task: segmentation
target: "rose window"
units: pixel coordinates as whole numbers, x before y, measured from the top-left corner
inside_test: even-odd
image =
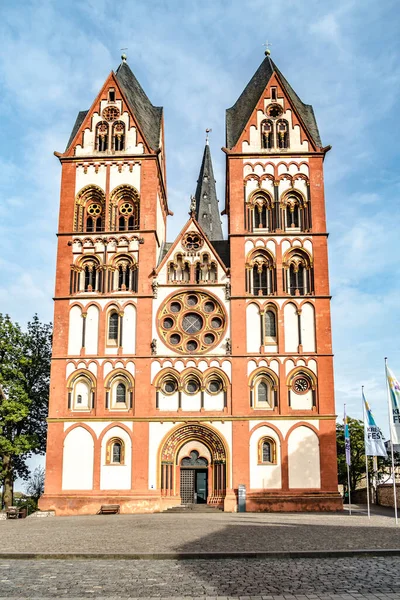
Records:
[[[119,118],[120,114],[120,113],[119,109],[115,106],[108,106],[103,110],[102,115],[105,120],[109,122],[113,121]]]
[[[207,352],[221,342],[225,331],[226,319],[224,310],[218,301],[205,292],[181,292],[166,300],[160,309],[158,316],[159,333],[166,345],[175,351],[183,354],[202,353]]]
[[[184,248],[191,251],[200,249],[203,246],[204,242],[203,238],[197,233],[195,232],[190,232],[186,233],[182,240],[182,244]]]
[[[131,203],[127,202],[126,202],[121,205],[119,210],[121,214],[126,215],[128,215],[132,213],[133,211],[133,206]]]
[[[276,118],[282,115],[283,113],[283,109],[281,105],[277,104],[271,104],[267,107],[266,112],[267,116],[274,118]]]
[[[89,214],[93,216],[98,216],[101,214],[102,210],[100,204],[94,203],[92,203],[88,208],[87,210],[88,214]]]

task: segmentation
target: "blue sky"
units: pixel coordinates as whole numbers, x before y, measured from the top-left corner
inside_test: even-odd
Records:
[[[26,1],[2,4],[0,27],[0,67],[2,130],[0,141],[0,309],[24,324],[36,311],[42,320],[52,320],[60,167],[52,151],[63,151],[78,111],[88,109],[109,72],[119,67],[121,48],[127,47],[128,62],[154,104],[164,106],[169,204],[175,215],[169,222],[170,241],[185,223],[190,194],[194,193],[203,150],[206,127],[212,127],[211,146],[220,204],[224,207],[224,129],[225,109],[233,104],[262,60],[266,38],[272,43],[272,57],[304,102],[313,104],[324,145],[334,146],[324,162],[328,219],[337,412],[341,415],[344,401],[351,416],[361,415],[360,388],[363,383],[379,425],[388,432],[383,362],[386,355],[400,378],[399,316],[398,203],[400,187],[397,144],[400,135],[398,114],[400,73],[399,49],[400,25],[398,1],[306,0],[132,0]]]

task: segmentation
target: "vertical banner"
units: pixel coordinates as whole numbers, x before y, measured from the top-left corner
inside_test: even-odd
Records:
[[[393,373],[386,364],[386,372],[389,391],[389,395],[390,409],[389,413],[391,433],[391,440],[392,444],[400,444],[400,384]]]
[[[344,429],[345,447],[346,463],[349,467],[351,464],[351,454],[350,439],[350,435],[347,416],[346,413],[346,407],[344,407]]]
[[[362,392],[362,396],[364,405],[364,429],[365,451],[366,456],[380,456],[387,457],[387,453],[382,432],[378,426],[377,426],[370,407],[365,397],[364,392]]]

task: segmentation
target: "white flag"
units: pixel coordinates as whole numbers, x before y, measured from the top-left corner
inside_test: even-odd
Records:
[[[391,370],[390,370],[386,364],[386,370],[390,396],[390,416],[391,438],[393,444],[400,444],[400,385],[398,381]]]
[[[362,395],[364,404],[364,428],[365,450],[366,456],[382,456],[387,457],[387,453],[382,432],[378,426],[377,426],[371,410],[367,402],[363,391]]]

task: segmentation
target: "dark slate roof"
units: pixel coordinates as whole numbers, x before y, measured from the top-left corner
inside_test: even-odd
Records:
[[[73,140],[84,120],[88,112],[88,110],[84,111],[80,111],[78,114],[73,128],[68,142],[66,147],[66,151],[67,151]]]
[[[322,145],[313,109],[311,105],[304,104],[295,92],[286,79],[276,66],[269,56],[265,58],[251,79],[234,105],[226,111],[226,146],[230,148],[234,147],[238,141],[267,84],[274,72],[276,72],[287,94],[308,130],[316,146],[321,147]]]
[[[159,266],[167,254],[173,243],[168,242],[164,242],[162,245],[161,250],[159,256],[157,267]]]
[[[228,268],[230,267],[230,242],[227,240],[212,240],[211,243],[218,255],[221,259],[225,266]]]
[[[126,97],[132,111],[142,131],[145,138],[151,149],[156,150],[160,147],[160,139],[162,115],[163,111],[162,107],[154,107],[128,65],[124,60],[116,71],[116,77]]]
[[[196,205],[195,218],[210,241],[217,240],[223,240],[223,238],[218,199],[217,198],[210,149],[206,142],[195,195]]]

